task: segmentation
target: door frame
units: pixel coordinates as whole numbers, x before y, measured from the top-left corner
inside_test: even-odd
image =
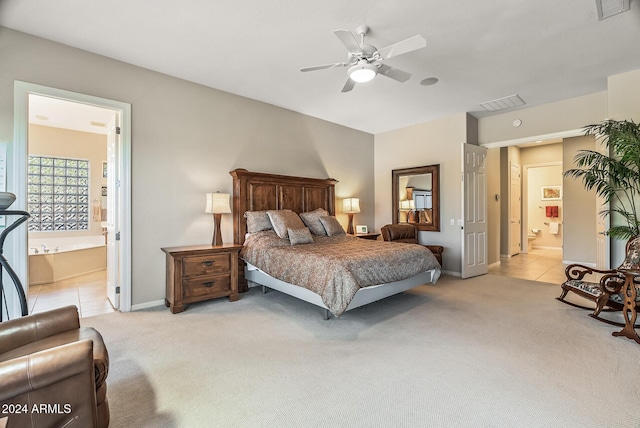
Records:
[[[14,134],[12,170],[11,174],[13,190],[17,197],[14,209],[26,210],[27,190],[28,123],[28,94],[33,94],[87,104],[119,111],[121,115],[121,126],[122,150],[118,159],[122,173],[120,186],[123,202],[121,207],[122,221],[120,225],[121,242],[120,247],[120,271],[121,275],[120,294],[120,311],[125,312],[131,311],[131,105],[127,103],[15,80],[14,85]],[[27,227],[7,238],[8,243],[16,255],[12,263],[19,277],[25,279],[23,286],[28,293],[28,274]],[[18,305],[9,301],[9,312],[13,317],[20,316]]]

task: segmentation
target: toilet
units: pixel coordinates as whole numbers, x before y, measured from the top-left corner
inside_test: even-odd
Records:
[[[530,229],[530,230],[528,234],[528,247],[527,245],[528,251],[532,250],[533,246],[533,242],[537,237],[540,232],[540,229],[534,229]]]

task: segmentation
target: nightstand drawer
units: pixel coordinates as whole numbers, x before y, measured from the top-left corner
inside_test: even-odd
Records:
[[[230,260],[231,254],[227,253],[223,253],[219,254],[213,254],[205,256],[189,257],[185,257],[183,261],[183,277],[186,278],[225,272],[229,272],[230,268]]]
[[[218,275],[187,279],[183,280],[183,295],[184,299],[196,299],[225,292],[229,292],[231,283],[230,274]]]

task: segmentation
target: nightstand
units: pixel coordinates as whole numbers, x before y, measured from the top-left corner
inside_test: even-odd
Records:
[[[174,314],[185,310],[185,305],[210,299],[228,296],[230,301],[238,301],[238,255],[243,245],[225,244],[221,246],[203,245],[178,247],[162,248],[166,255],[166,295],[165,304]]]
[[[380,233],[359,233],[352,235],[362,239],[375,240],[380,236]]]

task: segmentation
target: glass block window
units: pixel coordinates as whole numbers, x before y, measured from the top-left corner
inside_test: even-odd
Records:
[[[29,222],[29,231],[59,231],[88,230],[89,226],[89,160],[36,156],[28,156],[28,210],[31,215]]]

